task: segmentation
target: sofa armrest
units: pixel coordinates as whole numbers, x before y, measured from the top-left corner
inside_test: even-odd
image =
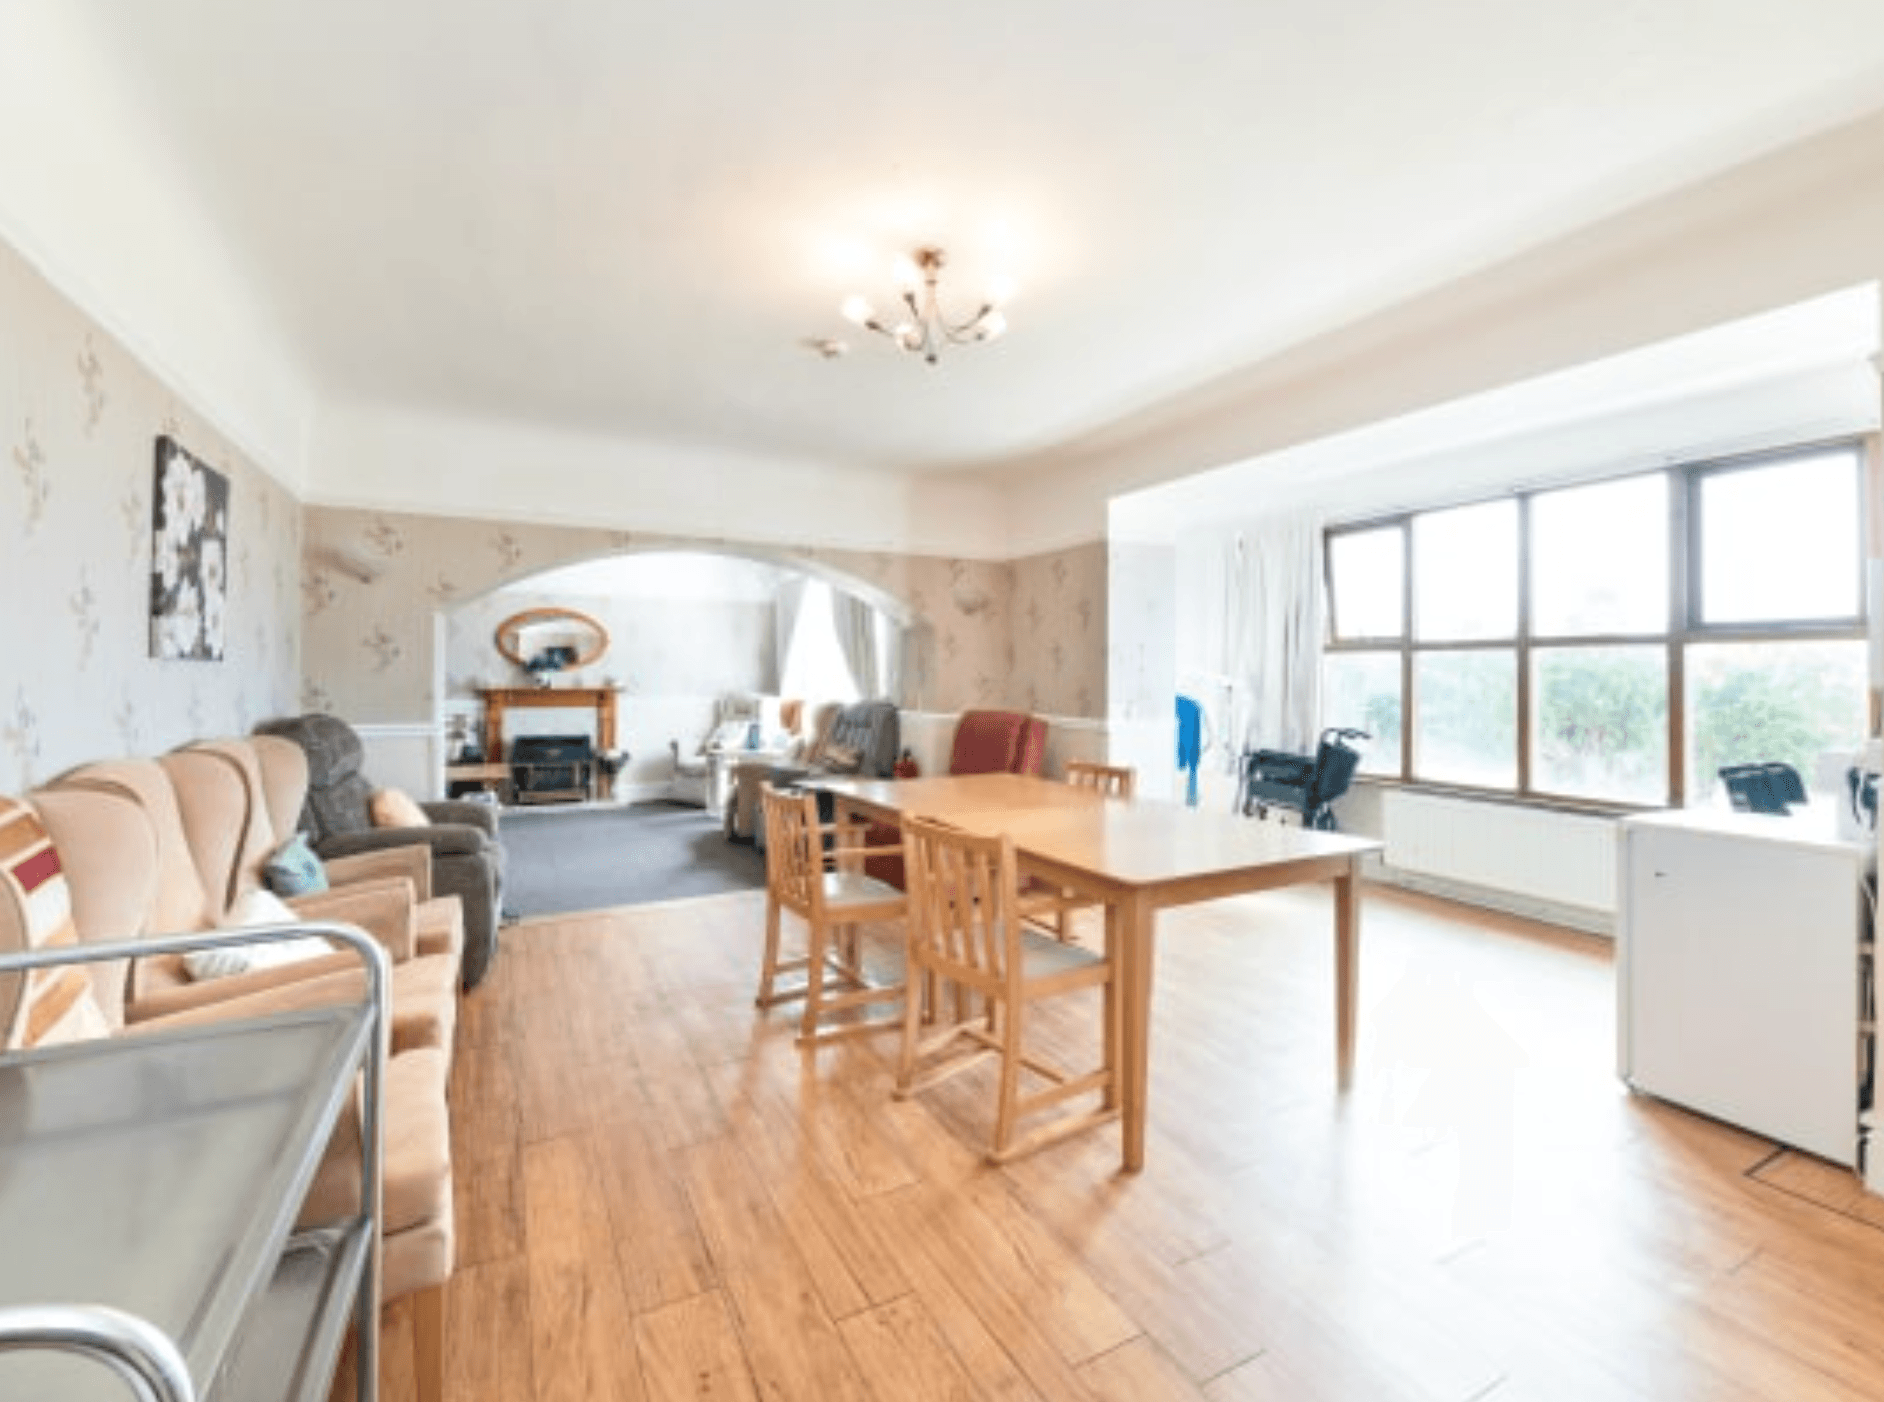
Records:
[[[237,1015],[227,1009],[232,1004],[295,988],[314,981],[324,985],[327,976],[354,977],[357,990],[358,957],[339,952],[315,959],[254,970],[212,980],[178,982],[134,991],[134,997],[126,1003],[125,1018],[127,1028],[156,1019],[171,1018],[201,1009],[225,1009],[223,1016]],[[265,1011],[275,1011],[273,1005],[258,1005]]]
[[[440,824],[414,828],[381,828],[351,833],[335,834],[322,839],[316,845],[316,850],[324,860],[404,845],[422,844],[429,848],[434,858],[467,854],[482,854],[490,850],[490,840],[482,829],[459,824]]]
[[[416,950],[416,897],[411,883],[402,877],[392,877],[289,899],[288,904],[299,915],[308,919],[352,924],[363,928],[384,946],[395,964],[412,958]]]
[[[330,885],[341,888],[388,878],[400,878],[411,881],[414,900],[422,902],[432,897],[432,855],[430,846],[420,843],[411,843],[324,860]]]
[[[460,825],[478,828],[491,837],[496,837],[498,825],[498,810],[494,804],[451,799],[420,802],[419,807],[435,825]]]

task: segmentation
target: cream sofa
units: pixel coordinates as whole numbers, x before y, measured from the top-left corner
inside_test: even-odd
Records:
[[[701,806],[717,819],[724,813],[733,790],[735,768],[741,763],[758,760],[779,764],[795,759],[803,748],[803,702],[765,694],[730,694],[718,700],[712,727],[691,747],[677,739],[669,742],[674,758],[674,777],[669,786],[669,800]]]
[[[31,795],[27,803],[51,840],[79,940],[114,942],[213,927],[254,880],[275,834],[250,740],[199,745],[155,759],[118,760],[83,766]],[[382,1299],[412,1296],[416,1373],[422,1402],[439,1402],[443,1387],[444,1291],[454,1260],[448,1085],[456,1023],[458,925],[454,901],[421,900],[422,886],[387,852],[353,870],[330,865],[335,890],[295,903],[305,918],[358,924],[380,940],[392,958],[393,1050],[385,1076]],[[98,1009],[79,1025],[114,1036],[133,1036],[220,1019],[258,1016],[363,996],[364,981],[354,956],[340,955],[195,984],[172,956],[90,966],[91,1000]],[[303,1207],[303,1225],[335,1220],[356,1210],[362,1149],[357,1118],[344,1115]],[[14,883],[0,881],[0,950],[33,919]],[[416,869],[429,872],[429,854],[420,848]],[[276,801],[293,802],[290,782]]]
[[[168,932],[214,928],[223,923],[241,893],[259,883],[260,866],[278,844],[252,752],[257,740],[240,739],[189,747],[158,757],[104,761],[82,766],[53,781],[54,789],[121,789],[135,796],[151,825],[158,848],[157,880],[150,904],[148,930]],[[327,864],[330,891],[289,901],[300,916],[359,924],[374,934],[393,956],[393,1045],[395,1052],[425,1046],[450,1049],[456,1024],[456,901],[429,901],[429,856],[420,848]],[[358,972],[346,955],[308,964],[241,974],[201,984],[189,978],[178,955],[135,961],[125,993],[125,1018],[131,1024],[256,992],[274,990],[281,1006],[310,1006],[342,996],[357,996]],[[267,742],[293,750],[286,741]]]

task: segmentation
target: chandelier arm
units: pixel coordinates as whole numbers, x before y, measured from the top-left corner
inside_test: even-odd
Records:
[[[949,341],[956,344],[967,344],[983,338],[985,332],[984,324],[988,316],[996,310],[994,302],[984,302],[976,313],[966,321],[956,324],[952,324],[938,317],[938,323]]]

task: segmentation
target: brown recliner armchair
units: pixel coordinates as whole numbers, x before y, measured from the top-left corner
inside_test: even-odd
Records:
[[[308,791],[300,822],[320,857],[328,859],[418,843],[432,849],[434,896],[458,895],[463,908],[464,940],[461,969],[464,989],[473,988],[484,976],[495,956],[500,918],[503,850],[497,836],[498,814],[492,805],[466,801],[432,801],[419,804],[431,822],[427,827],[375,828],[368,809],[375,787],[362,773],[363,743],[350,725],[331,715],[311,714],[262,723],[255,733],[292,739],[308,755]]]

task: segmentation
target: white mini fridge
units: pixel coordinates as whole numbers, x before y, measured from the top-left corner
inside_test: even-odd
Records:
[[[1869,1088],[1869,913],[1864,881],[1875,864],[1871,844],[1840,840],[1829,813],[1810,806],[1785,816],[1702,809],[1660,812],[1628,818],[1621,824],[1618,935],[1619,1071],[1632,1087],[1842,1164],[1857,1161],[1861,1097]]]

